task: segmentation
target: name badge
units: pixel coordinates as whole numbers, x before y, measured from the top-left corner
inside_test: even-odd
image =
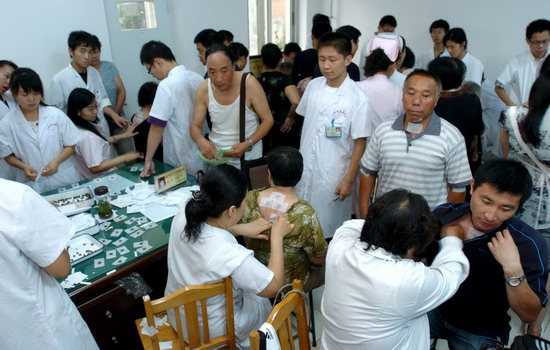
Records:
[[[334,118],[330,126],[325,126],[325,133],[327,138],[341,138],[342,136],[342,131],[340,126],[334,126]]]

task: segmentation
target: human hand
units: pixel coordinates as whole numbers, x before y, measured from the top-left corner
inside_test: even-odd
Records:
[[[23,169],[26,177],[32,181],[36,181],[36,179],[38,175],[38,171],[32,167],[30,166],[28,166]]]
[[[271,229],[271,237],[273,238],[277,237],[282,239],[285,236],[293,230],[295,224],[291,224],[288,220],[284,215],[278,215]]]
[[[295,124],[295,120],[293,118],[289,117],[288,116],[285,120],[285,122],[281,125],[280,130],[281,132],[286,133],[290,132],[294,124]]]
[[[453,236],[463,240],[465,239],[465,232],[463,227],[457,224],[449,224],[447,225],[443,225],[441,228],[440,234],[441,238],[447,237],[449,236]]]
[[[57,161],[53,160],[47,164],[46,165],[43,170],[42,175],[43,176],[50,176],[56,173],[57,173],[59,164],[58,163]]]
[[[208,159],[218,159],[216,151],[217,151],[216,147],[209,141],[205,139],[199,144],[200,150],[201,152],[204,157]]]
[[[142,159],[144,158],[142,153],[138,152],[132,152],[124,154],[124,162],[129,162],[133,161],[137,159]]]
[[[152,160],[147,160],[146,158],[144,165],[144,167],[141,173],[140,172],[140,177],[148,177],[152,174],[154,174],[156,173],[154,164]]]
[[[343,200],[352,193],[353,189],[353,181],[349,181],[345,179],[337,186],[335,192],[338,196],[339,194],[339,200]]]
[[[224,153],[223,155],[224,157],[241,158],[246,151],[250,148],[250,142],[248,141],[243,141],[243,142],[236,144],[232,146],[233,151]]]
[[[138,123],[130,122],[129,124],[128,122],[128,126],[126,129],[122,134],[117,135],[117,137],[122,138],[130,138],[138,134],[138,132],[134,132],[135,128],[140,124]]]
[[[231,230],[232,232],[235,231],[237,234],[254,239],[268,240],[270,238],[266,235],[262,233],[269,230],[272,228],[272,223],[262,218],[258,219],[253,221],[249,223],[236,225],[234,230]]]
[[[506,276],[522,275],[523,273],[519,252],[515,243],[509,231],[506,229],[501,232],[497,232],[488,244],[488,247],[496,261],[501,265]]]
[[[129,123],[125,118],[116,113],[114,113],[111,117],[113,121],[117,126],[121,128],[125,128]]]

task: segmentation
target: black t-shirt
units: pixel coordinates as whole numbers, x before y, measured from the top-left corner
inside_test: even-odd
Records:
[[[540,299],[544,306],[547,301],[547,294],[545,288],[548,276],[547,261],[547,245],[542,235],[537,231],[516,217],[512,217],[500,227],[489,234],[465,241],[463,250],[470,263],[470,273],[453,297],[439,307],[440,311],[446,322],[458,328],[473,334],[501,341],[506,344],[508,342],[510,327],[510,318],[507,312],[510,307],[507,297],[504,275],[501,265],[494,258],[487,245],[497,232],[508,229],[518,248],[523,269],[530,287]],[[470,208],[469,203],[449,203],[438,206],[433,212],[443,225],[453,221],[469,212]]]
[[[359,68],[355,63],[351,62],[347,67],[347,72],[349,76],[352,80],[357,82],[360,81],[360,72]],[[315,78],[322,76],[322,74],[320,70],[319,65],[317,64],[314,69],[312,77]]]
[[[258,80],[262,86],[275,121],[275,125],[280,125],[284,123],[290,109],[290,102],[285,94],[285,88],[290,85],[294,85],[292,79],[288,76],[280,72],[264,72],[258,76]]]
[[[312,76],[313,70],[315,66],[318,62],[318,57],[316,49],[308,49],[298,53],[294,60],[292,74],[292,78],[295,84],[297,84],[303,79]]]

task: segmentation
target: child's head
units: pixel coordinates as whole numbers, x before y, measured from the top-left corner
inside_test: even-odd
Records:
[[[145,82],[140,88],[138,92],[138,105],[141,107],[152,105],[155,97],[158,85],[156,82]]]
[[[36,72],[29,68],[18,68],[11,73],[10,84],[10,89],[15,99],[23,110],[32,110],[38,108],[38,104],[43,104],[42,100],[43,94],[43,86],[40,77]]]
[[[322,73],[327,79],[329,82],[340,78],[347,73],[347,67],[351,62],[352,58],[351,53],[351,41],[347,36],[341,33],[332,32],[334,33],[327,33],[320,38],[318,42],[318,47],[319,67]]]
[[[97,120],[97,105],[94,94],[88,90],[84,88],[75,88],[70,94],[68,98],[67,107],[67,114],[74,123],[78,125],[75,120],[82,119],[88,122],[92,122]]]

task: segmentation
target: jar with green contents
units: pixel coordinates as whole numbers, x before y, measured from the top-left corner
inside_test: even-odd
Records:
[[[112,217],[113,213],[111,205],[109,202],[109,198],[108,193],[109,190],[107,186],[99,186],[94,189],[95,199],[96,197],[96,202],[98,210],[98,214],[101,219],[108,219]]]

